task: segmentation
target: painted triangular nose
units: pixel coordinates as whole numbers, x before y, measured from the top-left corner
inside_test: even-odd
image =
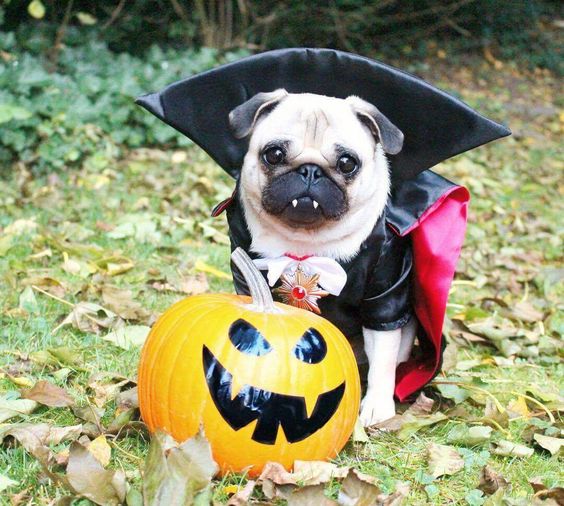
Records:
[[[150,93],[138,97],[135,101],[136,104],[140,105],[159,118],[159,119],[164,120],[164,110],[162,104],[161,97],[160,93]]]

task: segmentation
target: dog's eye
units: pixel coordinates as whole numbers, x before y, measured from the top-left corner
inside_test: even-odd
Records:
[[[261,333],[256,328],[246,321],[242,319],[239,319],[230,326],[229,333],[229,338],[236,349],[248,355],[263,356],[272,350],[271,346]]]
[[[313,328],[309,328],[303,335],[293,349],[293,353],[295,357],[304,362],[311,364],[315,364],[321,362],[327,353],[327,349],[326,342],[318,331]]]
[[[269,165],[273,166],[280,164],[284,162],[286,157],[285,151],[279,146],[273,146],[268,148],[263,152],[262,157],[263,161]]]
[[[358,167],[358,163],[355,158],[349,155],[345,154],[340,157],[337,162],[337,168],[342,174],[349,175],[356,171]]]

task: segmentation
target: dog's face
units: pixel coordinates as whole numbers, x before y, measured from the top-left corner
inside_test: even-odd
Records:
[[[269,221],[278,228],[282,227],[293,233],[303,230],[320,232],[345,222],[352,227],[370,211],[380,214],[385,204],[390,185],[385,153],[395,154],[401,150],[404,135],[372,105],[354,96],[342,99],[312,94],[290,94],[281,89],[268,93],[260,93],[232,111],[229,119],[236,136],[240,138],[250,135],[248,151],[245,158],[241,176],[241,189],[245,205],[264,220]]]

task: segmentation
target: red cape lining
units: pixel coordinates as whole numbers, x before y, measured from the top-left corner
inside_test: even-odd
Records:
[[[401,235],[411,234],[414,260],[413,278],[414,308],[424,335],[419,335],[422,354],[419,358],[400,364],[397,369],[395,395],[401,403],[425,386],[437,373],[441,363],[443,344],[443,336],[442,332],[448,296],[465,235],[469,194],[466,188],[459,186],[454,186],[430,206],[416,222]]]

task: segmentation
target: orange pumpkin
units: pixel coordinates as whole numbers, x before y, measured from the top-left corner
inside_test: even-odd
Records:
[[[238,248],[231,256],[247,280],[252,297],[223,294],[193,296],[176,303],[161,316],[152,329],[143,349],[139,369],[138,387],[141,415],[151,431],[161,428],[180,441],[192,437],[202,425],[222,472],[248,470],[249,476],[257,476],[267,461],[278,461],[289,470],[295,460],[318,460],[334,457],[342,448],[351,434],[359,410],[360,384],[356,362],[348,342],[339,330],[328,321],[310,312],[273,301],[266,282],[245,253]]]

